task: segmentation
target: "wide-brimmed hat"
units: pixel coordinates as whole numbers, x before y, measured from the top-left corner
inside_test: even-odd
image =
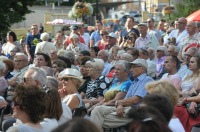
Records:
[[[117,35],[113,32],[112,32],[110,33],[109,33],[108,37],[111,37],[117,39]]]
[[[61,78],[66,77],[78,79],[80,82],[81,80],[81,84],[84,80],[82,78],[83,76],[82,75],[78,70],[70,68],[66,68],[66,69],[59,73],[58,77]]]
[[[132,62],[129,62],[134,65],[139,65],[143,66],[147,69],[148,69],[148,65],[146,61],[147,60],[141,59],[137,59]]]

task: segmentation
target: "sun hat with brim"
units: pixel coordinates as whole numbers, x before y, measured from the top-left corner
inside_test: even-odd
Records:
[[[70,68],[68,68],[59,73],[58,77],[61,78],[67,77],[72,78],[79,79],[77,80],[81,81],[81,84],[84,80],[82,78],[83,76],[82,75],[78,70]]]
[[[118,38],[116,34],[114,32],[110,32],[112,33],[109,33],[108,37],[111,37],[117,39]]]
[[[146,26],[147,28],[147,23],[141,22],[143,23],[139,23],[138,26]]]
[[[134,65],[141,66],[146,67],[144,68],[148,69],[148,65],[146,61],[147,60],[141,59],[137,59],[132,62],[129,62]]]

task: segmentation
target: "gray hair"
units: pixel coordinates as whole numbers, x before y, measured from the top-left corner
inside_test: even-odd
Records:
[[[133,56],[128,53],[124,53],[121,55],[121,59],[129,62],[132,62],[134,58],[133,57]]]
[[[126,52],[124,50],[120,50],[117,52],[117,56],[120,56],[124,53]]]
[[[105,57],[109,57],[109,52],[106,50],[101,50],[98,52],[102,52]]]
[[[117,62],[115,65],[115,66],[122,65],[124,71],[129,71],[130,69],[130,63],[127,61],[123,60],[120,60],[118,61]]]
[[[169,46],[174,48],[174,52],[177,53],[179,53],[179,49],[180,50],[178,46],[171,45]]]
[[[15,57],[18,56],[23,56],[26,60],[28,63],[28,56],[26,54],[19,52],[18,51],[15,55]]]
[[[53,76],[53,72],[52,68],[51,68],[47,66],[41,66],[40,68],[44,70],[47,76]]]
[[[63,50],[59,50],[57,54],[59,56],[65,57],[66,58],[70,60],[71,64],[74,64],[75,60],[75,55],[73,51],[70,51],[66,50],[68,51],[61,49]]]
[[[40,39],[43,41],[48,41],[49,37],[49,34],[45,32],[41,34]]]
[[[47,81],[47,77],[45,71],[43,69],[36,67],[32,67],[27,70],[30,70],[34,71],[31,77],[33,78],[31,79],[34,79],[38,81],[40,82],[38,83],[40,83],[42,87],[46,85]]]
[[[47,84],[46,82],[47,88],[52,89],[58,89],[58,82],[54,77],[48,76],[47,77]]]
[[[6,71],[4,70],[6,70],[6,66],[5,63],[3,63],[0,59],[0,70]]]

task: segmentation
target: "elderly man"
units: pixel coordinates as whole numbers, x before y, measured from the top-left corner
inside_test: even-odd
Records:
[[[187,23],[187,22],[186,18],[182,18],[184,17],[180,18],[179,18],[177,22],[178,26],[177,24],[178,28],[177,26],[178,29],[172,31],[169,35],[169,36],[164,39],[164,44],[168,44],[167,45],[169,44],[169,39],[172,39],[173,37],[176,38],[176,46],[180,46],[181,41],[182,43],[183,38],[185,38],[188,34],[186,30],[185,31],[185,27]]]
[[[109,35],[107,37],[108,41],[108,45],[106,45],[105,49],[108,49],[110,54],[111,52],[111,50],[113,46],[117,44],[117,35],[114,33],[113,32],[109,33]]]
[[[185,53],[189,45],[190,46],[191,44],[195,44],[197,45],[196,47],[199,45],[200,41],[200,36],[197,31],[197,22],[191,21],[186,25],[186,31],[187,29],[188,36],[186,36],[180,44],[179,58],[180,60],[184,60],[185,58]]]
[[[195,47],[192,47],[188,49],[185,54],[186,58],[186,62],[182,64],[179,70],[178,71],[179,76],[183,79],[183,77],[185,77],[187,75],[191,74],[192,72],[189,68],[189,64],[191,57],[196,55],[199,54],[199,49]]]
[[[49,55],[49,54],[52,50],[56,50],[56,48],[54,44],[50,42],[48,42],[49,36],[49,34],[45,32],[46,33],[42,33],[40,37],[40,39],[43,41],[41,42],[36,45],[35,54],[40,53],[44,53]]]
[[[95,107],[91,114],[91,118],[90,116],[91,121],[97,125],[100,128],[104,127],[105,128],[115,128],[126,124],[132,120],[130,119],[128,119],[126,115],[127,113],[131,108],[131,106],[137,105],[140,104],[142,99],[147,93],[145,89],[145,85],[149,82],[153,81],[153,79],[146,74],[148,65],[146,61],[143,59],[136,59],[135,61],[131,62],[132,66],[132,68],[131,70],[133,74],[134,80],[127,93],[124,99],[115,101],[115,107],[111,106],[99,106]]]
[[[34,23],[31,27],[31,34],[29,34],[26,38],[26,40],[25,51],[28,56],[29,61],[30,61],[32,62],[34,58],[34,55],[36,46],[40,41],[40,35],[38,31],[38,26],[35,24]]]
[[[149,34],[154,34],[157,38],[160,43],[161,44],[162,44],[161,39],[162,39],[161,34],[162,33],[158,32],[160,31],[155,28],[155,20],[152,18],[149,18],[147,19],[148,31]]]
[[[101,41],[100,30],[102,30],[103,25],[101,21],[96,21],[96,26],[97,30],[92,33],[90,37],[90,47],[93,47],[100,39]]]
[[[68,45],[66,49],[72,51],[77,55],[82,51],[87,50],[89,50],[87,46],[79,41],[79,36],[77,34],[72,34],[70,37],[70,41],[72,42]]]
[[[159,42],[155,35],[153,34],[151,34],[147,33],[148,28],[146,23],[142,23],[138,24],[139,31],[141,35],[140,36],[140,37],[136,39],[135,44],[135,46],[134,47],[139,49],[140,48],[147,48],[152,47],[150,48],[156,49],[157,47],[158,45],[159,47]]]
[[[150,48],[147,49],[148,54],[149,56],[149,60],[153,62],[156,62],[157,60],[155,53],[155,50],[154,49],[150,47]]]
[[[130,32],[132,32],[136,33],[137,36],[139,36],[139,31],[137,29],[133,28],[134,24],[134,18],[132,17],[128,17],[126,21],[126,25],[125,23],[126,27],[120,32],[119,42],[118,40],[118,44],[119,46],[122,42],[125,36],[126,38]]]
[[[97,58],[102,59],[104,62],[104,68],[102,74],[102,75],[106,76],[109,72],[112,67],[112,66],[108,61],[109,54],[107,50],[100,50],[98,53],[98,54]]]
[[[140,50],[139,48],[139,58],[146,60],[148,64],[148,67],[147,72],[148,76],[152,77],[153,78],[157,77],[156,76],[156,63],[152,61],[149,60],[149,55],[146,49],[141,48]]]
[[[179,50],[179,48],[177,46],[171,45],[168,47],[168,55],[171,55],[178,56]]]
[[[156,57],[157,55],[156,68],[156,74],[158,80],[161,76],[162,71],[163,73],[163,66],[167,53],[167,47],[165,46],[158,46],[157,48]]]
[[[16,55],[14,57],[14,69],[17,71],[13,74],[15,75],[10,79],[8,81],[9,86],[8,88],[6,100],[12,101],[12,97],[13,91],[16,86],[22,82],[23,82],[23,77],[25,73],[28,68],[28,57],[23,53],[16,53]]]

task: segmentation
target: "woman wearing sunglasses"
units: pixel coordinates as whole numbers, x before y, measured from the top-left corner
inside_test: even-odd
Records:
[[[107,38],[108,32],[104,30],[101,30],[100,32],[101,38],[102,39],[98,41],[96,45],[95,43],[95,46],[98,46],[100,50],[103,50],[108,43]]]

